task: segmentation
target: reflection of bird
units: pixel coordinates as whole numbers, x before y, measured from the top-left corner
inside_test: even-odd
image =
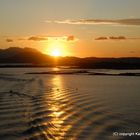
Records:
[[[56,90],[59,91],[59,89]]]

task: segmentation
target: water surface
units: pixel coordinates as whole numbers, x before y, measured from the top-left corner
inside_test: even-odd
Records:
[[[45,140],[49,139],[58,140],[64,139],[68,140],[79,140],[83,139],[88,140],[98,140],[135,139],[139,139],[139,136],[113,136],[114,132],[139,132],[140,120],[140,101],[139,103],[140,95],[140,77],[132,76],[109,76],[77,75],[28,75],[23,73],[35,71],[33,72],[49,71],[53,69],[40,68],[42,69],[35,68],[29,69],[18,68],[10,69],[6,68],[4,69],[0,69],[0,128],[0,139],[5,140],[29,140],[33,139],[38,140]],[[119,73],[121,71],[112,71],[109,72]]]

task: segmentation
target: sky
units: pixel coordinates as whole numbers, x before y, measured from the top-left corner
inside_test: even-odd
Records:
[[[63,56],[92,57],[140,57],[140,0],[0,0],[0,48],[2,49],[10,47],[32,47],[46,54],[53,55],[57,54]]]

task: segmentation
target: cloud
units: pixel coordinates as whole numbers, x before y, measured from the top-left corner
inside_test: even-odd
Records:
[[[90,25],[127,25],[140,26],[140,20],[139,18],[137,19],[89,19],[73,20],[67,20],[59,21],[61,20],[51,21],[46,20],[48,21],[45,22],[50,23],[54,22],[52,23],[65,24],[74,24],[81,25],[79,24]]]
[[[50,41],[55,41],[70,42],[72,43],[77,41],[80,40],[73,35],[65,36],[46,36],[42,35],[38,36],[32,35],[33,36],[28,37],[30,36],[18,38],[15,37],[14,39],[6,38],[5,37],[5,41],[11,43],[9,42],[20,41],[37,41],[35,42],[39,41],[37,42],[42,41],[47,41],[45,42]]]
[[[128,38],[124,36],[112,36],[108,37],[102,36],[103,37],[98,37],[94,39],[97,40],[122,40],[135,39],[133,38]]]
[[[108,37],[97,37],[99,38],[95,38],[95,40],[108,40]]]
[[[78,40],[78,38],[74,37],[76,36],[71,35],[69,36],[56,37],[57,39],[62,41],[69,42],[74,42]]]
[[[75,41],[77,39],[72,35],[67,37],[67,41]]]
[[[39,36],[31,36],[33,37],[29,37],[28,40],[33,41],[44,41],[48,40],[48,38]]]
[[[10,43],[14,41],[13,39],[6,39],[6,42]]]
[[[79,39],[75,38],[72,34],[71,36],[33,36],[28,38],[27,40],[32,41],[52,41],[57,40],[66,42],[71,41],[69,42],[74,42],[78,40]]]
[[[132,52],[132,54],[137,52],[133,51],[130,51],[131,54]]]
[[[56,40],[66,42],[74,42],[78,40],[78,38],[77,38],[73,35],[69,35],[71,36],[47,36],[48,40],[48,41],[52,41]]]
[[[109,38],[109,39],[116,40],[124,40],[128,39],[124,36],[112,36],[110,37]]]

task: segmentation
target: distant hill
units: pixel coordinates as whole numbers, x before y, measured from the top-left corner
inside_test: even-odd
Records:
[[[0,63],[27,63],[36,64],[47,63],[51,63],[51,57],[40,52],[35,49],[31,48],[24,48],[14,47],[10,47],[12,48],[5,49],[1,49],[0,52]]]
[[[26,67],[25,63],[28,64],[26,63],[30,64],[27,66],[35,66],[33,67],[40,66],[55,66],[53,65],[62,66],[75,66],[78,68],[85,68],[104,69],[140,69],[140,57],[136,58],[134,57],[116,58],[103,58],[89,57],[85,58],[71,57],[59,57],[57,60],[50,56],[42,53],[41,52],[36,50],[37,49],[29,48],[23,48],[15,47],[11,47],[7,49],[0,49],[0,66],[3,67],[8,67],[13,65],[9,65],[11,64],[17,64],[15,65],[13,66],[19,66],[18,64],[22,64]],[[21,66],[23,65],[19,65]]]
[[[140,58],[131,57],[117,58],[98,58],[94,57],[80,58],[69,57],[65,57],[65,59],[61,58],[59,61],[59,65],[70,66],[78,66],[79,68],[83,68],[100,69],[140,69]]]

